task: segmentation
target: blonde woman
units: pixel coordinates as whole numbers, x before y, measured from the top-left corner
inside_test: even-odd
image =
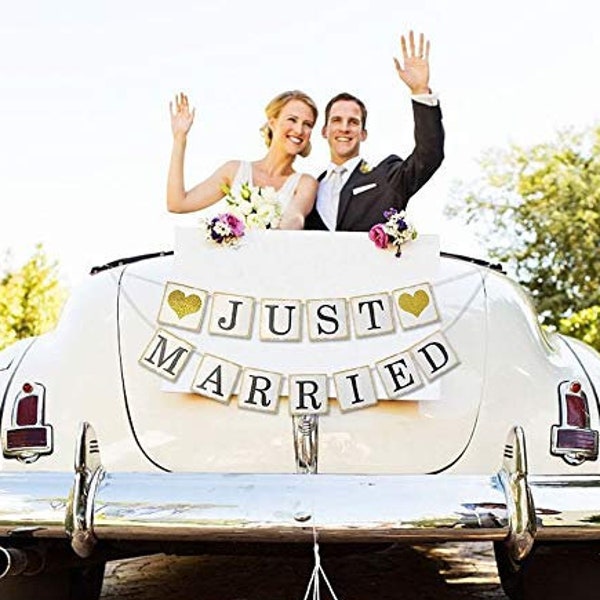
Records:
[[[266,155],[259,160],[251,162],[231,160],[222,165],[209,177],[188,190],[184,186],[184,161],[187,136],[194,121],[195,109],[190,110],[187,96],[181,92],[170,105],[173,145],[167,183],[167,207],[170,212],[186,213],[203,209],[217,202],[225,196],[224,189],[231,189],[233,194],[239,193],[242,185],[247,184],[252,187],[273,188],[282,211],[278,226],[282,229],[303,229],[305,216],[312,210],[316,196],[318,183],[312,176],[294,171],[293,164],[296,156],[307,156],[310,151],[310,137],[318,115],[318,111],[314,102],[309,96],[298,90],[282,92],[270,101],[265,110],[267,121],[261,130],[268,148]]]

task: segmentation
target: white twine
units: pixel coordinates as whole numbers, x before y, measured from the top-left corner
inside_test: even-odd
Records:
[[[314,552],[315,564],[304,596],[304,600],[308,600],[312,588],[312,600],[320,600],[320,577],[322,577],[327,586],[329,592],[334,600],[338,600],[336,595],[321,565],[319,550],[319,545],[317,539],[317,532],[313,525],[313,532],[314,544],[313,548]]]

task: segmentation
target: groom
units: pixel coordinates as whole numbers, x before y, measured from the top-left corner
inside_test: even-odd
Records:
[[[360,157],[360,144],[367,139],[366,123],[367,111],[362,101],[349,93],[341,93],[332,98],[326,106],[322,135],[329,143],[331,162],[326,171],[319,176],[319,189],[314,208],[306,218],[305,230],[368,231],[373,225],[385,221],[382,213],[391,207],[401,210],[405,209],[409,199],[427,182],[443,161],[444,133],[441,112],[437,98],[429,88],[429,44],[420,33],[417,48],[412,30],[408,37],[408,47],[405,36],[401,37],[403,65],[394,57],[396,69],[400,78],[411,90],[415,127],[415,146],[411,154],[404,160],[395,155],[390,155],[377,165],[372,167]]]

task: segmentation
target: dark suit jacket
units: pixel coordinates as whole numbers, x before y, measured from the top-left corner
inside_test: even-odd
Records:
[[[375,224],[384,222],[383,212],[391,207],[401,210],[405,209],[409,199],[413,195],[427,182],[440,165],[444,156],[444,134],[440,106],[433,107],[412,101],[415,124],[415,147],[410,155],[404,160],[395,155],[390,155],[375,167],[369,168],[365,161],[361,161],[340,192],[340,197],[336,230],[345,231],[367,231]],[[322,230],[327,229],[315,207],[305,219],[305,230]],[[326,173],[322,173],[318,179],[322,180]]]

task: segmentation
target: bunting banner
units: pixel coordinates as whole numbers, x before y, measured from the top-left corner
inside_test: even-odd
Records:
[[[457,305],[452,280],[441,279],[438,237],[423,235],[405,246],[401,257],[375,247],[365,234],[333,232],[250,231],[237,246],[222,247],[205,240],[198,228],[176,229],[175,255],[171,277],[165,284],[152,335],[140,352],[139,364],[159,376],[164,391],[193,393],[224,404],[235,398],[239,408],[269,413],[277,412],[280,396],[287,396],[291,414],[326,414],[330,398],[336,398],[343,413],[369,407],[381,400],[440,400],[440,383],[448,373],[461,368],[462,362],[450,329],[470,302],[481,302],[481,282],[474,270],[469,271],[469,285],[461,281],[463,307]]]

